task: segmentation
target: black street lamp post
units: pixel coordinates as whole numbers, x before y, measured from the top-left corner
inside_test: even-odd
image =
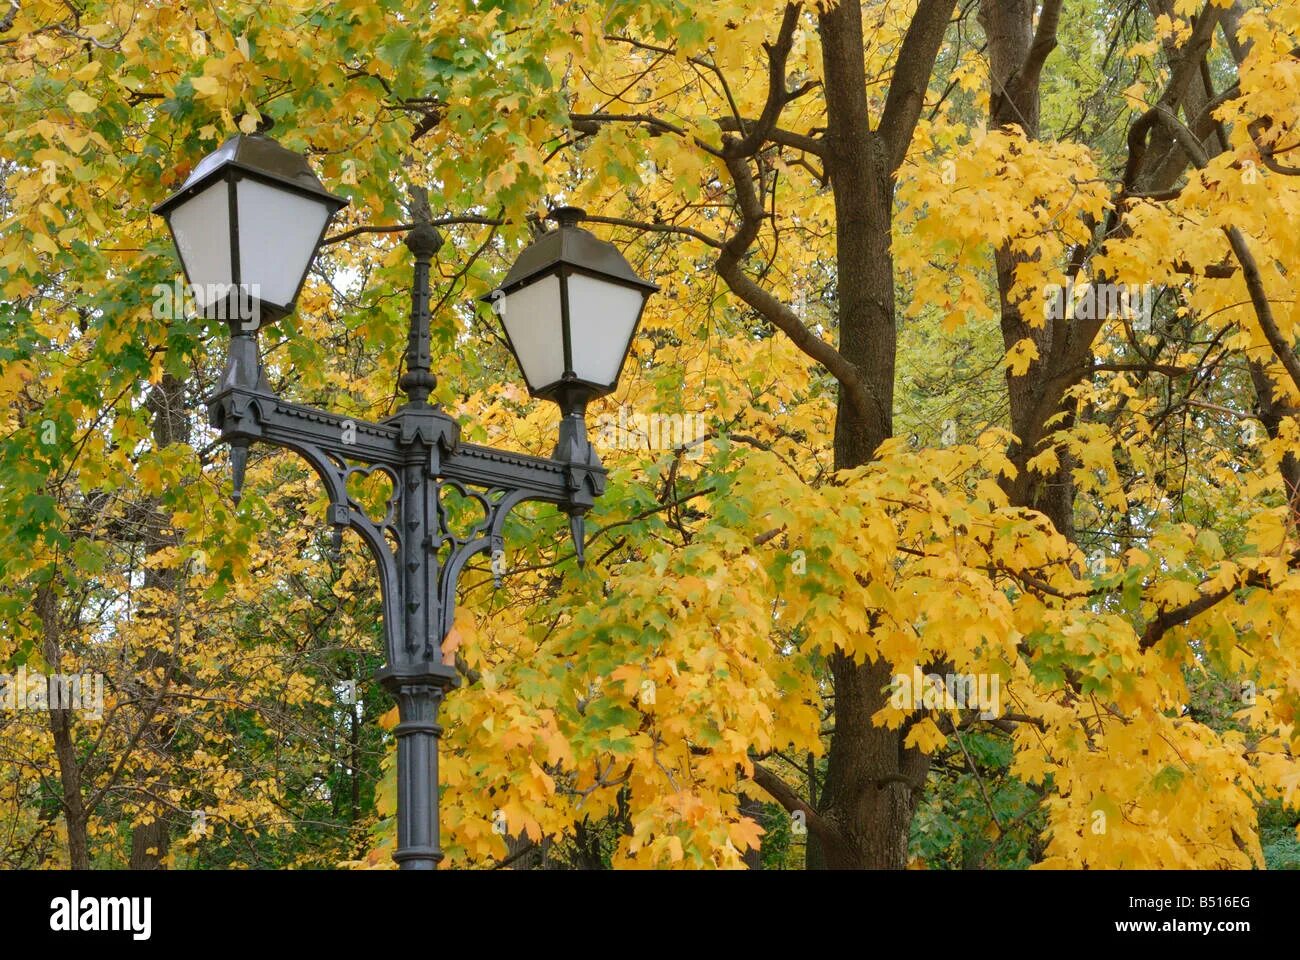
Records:
[[[288,315],[331,217],[347,202],[326,192],[303,159],[262,134],[234,137],[199,164],[180,190],[156,209],[169,223],[195,302],[204,315],[227,320],[232,335],[223,380],[208,404],[210,421],[230,447],[236,504],[241,495],[249,445],[259,441],[295,451],[315,469],[329,494],[328,518],[337,548],[344,529],[357,531],[373,556],[379,575],[387,660],[376,677],[397,700],[398,843],[393,857],[402,869],[434,869],[441,858],[438,813],[438,708],[458,680],[456,669],[444,663],[441,647],[452,626],[458,575],[472,555],[491,550],[494,573],[499,573],[505,517],[526,500],[551,502],[568,515],[580,564],[583,558],[584,516],[605,489],[605,471],[586,436],[586,403],[614,388],[646,300],[657,287],[637,277],[616,248],[577,226],[583,211],[563,207],[551,215],[559,224],[523,252],[492,300],[532,395],[557,402],[563,414],[558,445],[549,459],[459,441],[459,424],[428,399],[436,383],[430,364],[429,269],[443,239],[429,222],[416,223],[404,241],[415,257],[410,328],[401,387],[408,400],[389,420],[368,423],[284,400],[272,392],[261,370],[256,334],[261,322]],[[384,518],[374,520],[348,492],[349,480],[386,474],[393,488]],[[466,532],[451,531],[444,493],[450,490],[478,504],[483,516]]]

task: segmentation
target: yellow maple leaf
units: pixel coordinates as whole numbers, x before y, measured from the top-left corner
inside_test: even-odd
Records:
[[[1017,342],[1007,351],[1005,363],[1013,375],[1018,377],[1024,375],[1035,360],[1039,359],[1039,350],[1031,338],[1024,338]]]
[[[67,96],[66,101],[71,109],[75,112],[83,114],[93,112],[98,106],[98,101],[83,91],[79,90],[75,90]]]

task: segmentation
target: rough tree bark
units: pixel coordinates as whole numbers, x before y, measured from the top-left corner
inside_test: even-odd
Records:
[[[879,445],[892,435],[896,340],[895,288],[891,244],[894,178],[913,136],[938,52],[956,0],[921,0],[900,46],[879,122],[872,128],[861,7],[856,3],[829,4],[818,9],[817,20],[822,49],[826,126],[821,138],[793,135],[776,127],[781,108],[798,94],[785,89],[785,63],[800,7],[789,4],[777,42],[768,47],[771,85],[766,110],[742,138],[727,138],[721,154],[735,185],[740,225],[722,247],[716,269],[731,290],[835,376],[839,389],[834,440],[835,468],[852,469],[872,460]],[[835,727],[830,739],[826,781],[815,809],[771,771],[756,764],[755,781],[789,811],[800,813],[809,829],[809,863],[835,868],[902,869],[906,864],[910,825],[924,786],[929,760],[917,750],[903,748],[906,729],[877,729],[870,719],[885,704],[893,667],[881,660],[860,663],[839,652],[828,657],[835,695]],[[744,272],[743,262],[764,221],[761,180],[757,185],[748,164],[766,142],[792,144],[821,158],[835,207],[838,347],[832,347],[805,328],[797,315],[761,288]]]
[[[1065,536],[1073,536],[1073,486],[1067,475],[1071,465],[1063,458],[1060,471],[1050,478],[1037,477],[1024,468],[1024,462],[1035,454],[1047,433],[1047,422],[1061,411],[1067,390],[1089,375],[1093,360],[1092,345],[1105,319],[1049,319],[1040,330],[1028,324],[1008,295],[1015,259],[1004,249],[997,256],[1004,339],[1008,347],[1023,336],[1035,340],[1040,357],[1021,378],[1008,377],[1013,432],[1019,439],[1011,454],[1021,471],[1007,486],[1012,502],[1041,510]],[[1203,62],[1222,11],[1212,3],[1206,3],[1181,45],[1166,48],[1172,73],[1155,107],[1133,124],[1129,136],[1129,149],[1117,209],[1109,214],[1101,230],[1100,243],[1123,228],[1122,203],[1129,194],[1167,191],[1185,167],[1185,159],[1170,160],[1180,152],[1172,135],[1159,118],[1213,99]],[[1054,47],[1060,0],[1046,0],[1034,24],[1035,4],[1029,0],[983,1],[980,16],[988,35],[994,92],[990,106],[991,120],[998,124],[1017,123],[1033,138],[1039,135],[1038,112],[1039,84],[1043,62]],[[1079,279],[1096,245],[1078,248],[1066,271],[1068,277]],[[1217,139],[1218,132],[1211,123],[1203,130]],[[1153,5],[1162,13],[1167,5],[1161,0]]]
[[[1040,95],[1042,67],[1055,45],[1061,0],[1049,0],[1044,4],[1035,29],[1036,0],[982,0],[978,19],[985,32],[990,69],[990,125],[995,128],[1018,125],[1031,140],[1040,136]],[[1014,502],[1043,512],[1062,534],[1074,539],[1072,463],[1068,455],[1060,455],[1058,469],[1050,475],[1031,474],[1026,464],[1037,452],[1031,443],[1017,442],[1008,453],[1018,469],[1018,483],[1008,480],[1004,483]],[[1054,338],[1066,322],[1063,318],[1025,316],[1026,305],[1013,297],[1014,272],[1027,258],[1012,251],[1008,244],[995,251],[1003,344],[1007,351],[1023,339],[1033,342],[1040,358],[1050,357]],[[1008,369],[1006,374],[1012,433],[1020,439],[1034,435],[1034,418],[1048,388],[1042,363],[1035,363],[1018,376]]]
[[[901,46],[879,125],[871,129],[861,9],[858,3],[841,3],[819,12],[827,111],[824,156],[836,213],[836,253],[840,354],[853,366],[865,388],[865,409],[854,403],[841,386],[834,436],[835,467],[848,470],[870,461],[880,443],[892,436],[896,335],[894,276],[891,248],[894,176],[911,140],[937,54],[956,2],[948,0],[922,0]],[[928,770],[928,757],[903,745],[905,730],[876,728],[870,718],[885,704],[893,667],[884,660],[859,663],[838,652],[829,658],[835,693],[835,730],[830,739],[827,784],[820,813],[833,829],[819,833],[820,851],[828,868],[904,868],[910,827]]]
[[[73,870],[85,870],[90,868],[86,804],[82,792],[82,771],[71,726],[72,711],[51,709],[49,713],[49,724],[54,743],[62,794],[61,798],[67,835],[68,865]],[[43,642],[42,653],[49,672],[60,673],[62,658],[62,623],[57,594],[48,581],[38,588],[36,595],[37,613],[41,621]]]

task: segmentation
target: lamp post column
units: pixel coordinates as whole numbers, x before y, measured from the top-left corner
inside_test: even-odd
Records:
[[[385,630],[401,634],[389,637],[388,649],[402,651],[401,662],[388,664],[378,676],[398,704],[399,722],[397,727],[398,833],[394,858],[404,870],[433,870],[443,857],[439,840],[438,753],[441,728],[436,719],[445,693],[456,685],[455,671],[441,663],[439,573],[434,532],[438,527],[437,477],[433,474],[434,448],[455,439],[446,435],[450,421],[439,416],[427,400],[437,382],[430,369],[430,264],[443,239],[429,223],[420,223],[408,233],[405,243],[415,257],[409,337],[404,372],[398,383],[409,399],[389,423],[399,428],[399,441],[406,459],[394,481],[400,485],[399,571],[401,623],[385,624]]]
[[[439,841],[438,784],[438,747],[442,728],[437,722],[437,716],[446,688],[433,677],[405,681],[398,678],[387,678],[384,683],[398,702],[399,722],[397,727],[398,825],[397,849],[393,857],[402,870],[434,870],[443,857]]]

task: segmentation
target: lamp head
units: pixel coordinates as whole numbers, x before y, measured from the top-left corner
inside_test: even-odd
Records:
[[[202,316],[230,321],[232,330],[255,330],[259,325],[290,313],[332,216],[349,201],[328,193],[305,159],[262,133],[236,135],[198,163],[179,190],[154,209],[169,225],[192,296]]]
[[[618,248],[578,226],[587,216],[581,209],[566,206],[553,210],[549,217],[558,227],[542,235],[521,253],[498,289],[484,298],[499,316],[509,344],[532,396],[552,400],[566,410],[611,392],[616,385],[649,295],[659,287],[637,276]]]

